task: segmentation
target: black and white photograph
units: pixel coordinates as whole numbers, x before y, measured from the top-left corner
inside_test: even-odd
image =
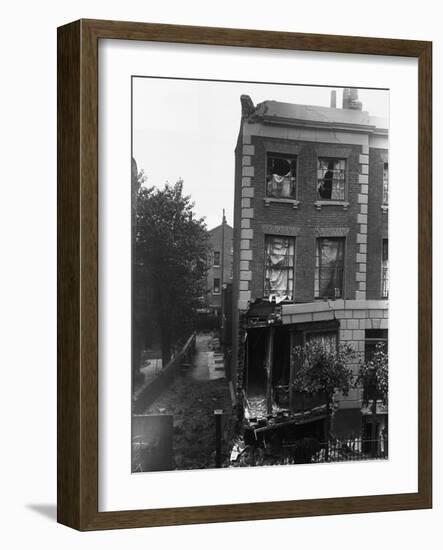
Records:
[[[389,208],[389,89],[350,88],[343,85],[327,86],[132,76],[132,146],[131,157],[132,245],[132,367],[132,442],[132,472],[273,466],[389,459],[388,384],[389,266],[388,214]]]
[[[305,2],[275,0],[271,5],[227,0],[220,6],[200,0],[36,2],[24,1],[4,4],[2,114],[2,313],[2,487],[4,548],[30,550],[44,540],[44,550],[120,550],[126,547],[204,550],[269,550],[280,544],[339,550],[355,545],[360,550],[435,550],[443,526],[443,401],[433,389],[443,384],[443,306],[443,214],[443,184],[433,185],[443,147],[443,34],[438,3],[425,0],[409,8],[377,0],[364,7],[348,0]]]

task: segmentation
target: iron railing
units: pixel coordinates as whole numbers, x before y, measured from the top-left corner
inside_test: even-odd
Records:
[[[381,434],[379,438],[373,439],[364,438],[360,436],[356,437],[346,437],[332,438],[326,443],[310,438],[306,438],[292,443],[286,442],[282,444],[281,455],[285,463],[311,463],[334,462],[360,461],[378,459],[388,459],[388,437]]]

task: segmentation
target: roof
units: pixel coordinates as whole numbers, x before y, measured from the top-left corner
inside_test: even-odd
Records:
[[[331,126],[343,128],[373,130],[378,129],[387,130],[388,127],[387,120],[380,117],[373,117],[366,111],[362,111],[355,109],[346,109],[288,103],[271,100],[267,100],[257,105],[254,111],[249,118],[252,122],[258,119],[264,122],[282,124],[300,125]]]
[[[207,231],[210,233],[213,233],[217,232],[217,231],[222,229],[223,224],[221,224]],[[224,227],[225,225],[225,230],[229,230],[233,231],[233,229],[230,225],[225,222]]]

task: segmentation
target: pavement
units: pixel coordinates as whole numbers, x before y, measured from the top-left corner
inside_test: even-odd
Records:
[[[212,380],[216,380],[221,378],[225,378],[225,374],[223,354],[217,350],[218,346],[218,340],[214,339],[211,334],[199,333],[196,337],[196,353],[194,357],[192,367],[188,370],[187,375],[192,379],[199,382]]]
[[[215,468],[215,423],[214,410],[219,409],[223,410],[222,427],[223,438],[222,449],[223,464],[228,464],[234,435],[234,420],[230,393],[224,370],[223,357],[219,350],[219,344],[212,334],[197,334],[196,351],[192,364],[178,374],[171,386],[144,412],[149,415],[173,415],[173,468],[181,470],[186,469]]]

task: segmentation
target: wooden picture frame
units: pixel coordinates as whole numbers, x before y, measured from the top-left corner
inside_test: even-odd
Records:
[[[94,20],[80,20],[58,28],[58,522],[80,530],[90,530],[264,519],[431,508],[432,504],[432,412],[431,393],[432,252],[431,187],[432,153],[432,46],[431,42],[358,37],[321,35]],[[100,39],[131,40],[344,53],[418,58],[419,121],[418,166],[419,264],[418,451],[418,491],[414,493],[190,507],[108,512],[98,512],[98,180],[98,43]]]

